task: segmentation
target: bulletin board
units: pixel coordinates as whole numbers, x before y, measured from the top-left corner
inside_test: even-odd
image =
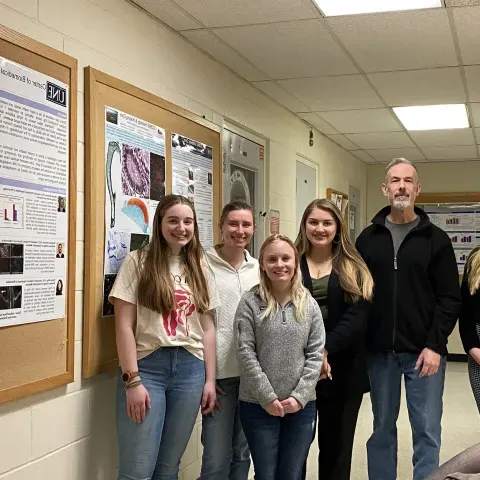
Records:
[[[348,223],[348,195],[342,192],[335,190],[331,188],[326,188],[326,198],[334,203],[339,209],[342,213],[346,222]]]
[[[77,64],[76,60],[60,52],[0,25],[0,117],[1,132],[0,147],[2,204],[1,219],[2,252],[1,289],[7,289],[9,284],[17,282],[19,295],[2,297],[1,313],[10,312],[10,318],[2,315],[0,322],[0,404],[70,383],[74,377],[75,268],[76,248]],[[60,228],[63,235],[61,261],[56,261],[56,248],[60,245],[53,240]],[[62,273],[62,285],[42,274],[53,269],[52,277],[57,277],[57,262]],[[32,294],[41,299],[42,283],[49,301],[32,301]],[[5,269],[5,257],[11,255],[10,272]],[[51,284],[57,287],[56,296],[51,300],[52,291]],[[43,234],[50,235],[50,240],[37,240]],[[32,232],[30,240],[17,240],[28,236]],[[48,219],[50,230],[45,226],[44,219]],[[16,313],[18,317],[14,325],[12,316]],[[15,243],[4,243],[16,237]],[[13,204],[8,200],[12,198],[18,199]],[[42,278],[32,279],[37,274]]]
[[[222,201],[221,128],[208,121],[141,89],[90,67],[85,69],[85,130],[86,134],[85,223],[84,331],[83,354],[83,376],[87,378],[118,367],[113,310],[107,299],[121,261],[128,252],[140,247],[147,242],[158,201],[166,194],[175,193],[184,195],[194,201],[202,245],[206,248],[218,241],[218,225]]]

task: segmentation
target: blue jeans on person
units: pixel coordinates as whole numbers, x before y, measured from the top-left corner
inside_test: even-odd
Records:
[[[200,476],[201,480],[248,480],[248,473],[250,469],[250,452],[240,420],[238,393],[240,382],[239,377],[217,379],[217,385],[225,392],[224,396],[217,392],[217,398],[220,405],[220,410],[216,409],[212,414],[204,415],[202,421],[202,442],[203,446],[202,469]]]
[[[211,414],[202,417],[202,443],[204,448],[203,454],[200,480],[248,480],[250,465],[250,453],[240,420],[238,395],[240,381],[239,376],[217,380],[217,384],[224,392],[224,396],[217,391],[217,398],[221,408],[216,410]]]
[[[371,389],[371,398],[374,421],[374,431],[367,443],[367,449],[369,480],[395,480],[397,476],[397,428],[396,424],[399,412],[401,395],[401,377],[404,376],[407,405],[413,440],[413,480],[424,480],[438,467],[441,442],[441,422],[443,407],[443,397],[446,363],[446,358],[442,357],[438,373],[428,377],[419,377],[420,370],[414,370],[419,354],[405,353],[374,353],[368,355],[368,366]]]
[[[310,401],[304,408],[293,414],[287,414],[283,417],[272,416],[265,411],[259,404],[240,402],[240,415],[244,431],[251,451],[255,472],[255,480],[301,480],[303,466],[308,454],[314,433],[316,416],[316,410],[315,401]]]
[[[180,461],[192,433],[199,410],[205,381],[205,363],[181,347],[162,347],[138,361],[139,374],[151,400],[151,407],[147,412],[145,420],[139,425],[127,416],[126,395],[120,373],[117,384],[117,409],[116,413],[119,450],[119,473],[118,480],[177,480]]]

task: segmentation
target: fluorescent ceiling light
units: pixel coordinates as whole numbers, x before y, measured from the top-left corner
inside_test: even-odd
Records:
[[[446,105],[414,106],[402,107],[394,107],[393,110],[404,126],[408,131],[421,130],[450,129],[468,128],[469,124],[467,112],[465,104],[448,104]]]
[[[394,11],[411,10],[434,8],[443,7],[442,0],[313,0],[326,16],[337,16]]]

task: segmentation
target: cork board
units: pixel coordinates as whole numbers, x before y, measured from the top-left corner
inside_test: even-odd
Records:
[[[47,321],[17,325],[0,328],[0,363],[2,371],[0,378],[0,404],[61,386],[72,382],[74,377],[74,332],[75,310],[75,270],[76,248],[76,182],[77,122],[77,60],[5,27],[0,25],[0,56],[26,67],[59,80],[69,86],[69,165],[67,209],[68,249],[66,270],[67,288],[65,292],[65,317]]]
[[[141,89],[87,66],[85,70],[85,151],[86,155],[85,204],[85,261],[84,294],[83,377],[88,378],[103,372],[115,369],[118,365],[118,358],[116,349],[114,316],[102,316],[103,294],[105,242],[106,162],[105,129],[106,106],[159,127],[165,130],[165,193],[172,193],[172,148],[170,140],[172,133],[184,136],[212,147],[213,179],[213,225],[217,225],[222,204],[222,171],[220,147],[221,143],[221,129],[212,123]],[[214,240],[218,242],[218,232],[214,227]]]

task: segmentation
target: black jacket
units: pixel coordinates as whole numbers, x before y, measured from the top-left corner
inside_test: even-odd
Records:
[[[374,218],[371,225],[364,230],[357,239],[357,248],[370,269],[375,283],[373,307],[369,319],[366,338],[367,350],[374,352],[402,352],[419,353],[426,347],[443,355],[447,353],[447,340],[455,325],[461,306],[461,298],[458,272],[454,251],[449,237],[444,231],[432,224],[424,211],[416,207],[414,212],[421,217],[419,223],[404,239],[395,258],[392,237],[385,224],[385,218],[390,212],[390,207],[385,207]]]
[[[480,348],[480,339],[476,329],[480,327],[480,290],[477,290],[473,296],[470,293],[468,282],[470,273],[472,255],[478,251],[480,247],[476,247],[470,254],[467,260],[462,282],[461,290],[462,292],[462,307],[459,319],[459,329],[462,342],[465,351],[468,355],[469,350],[473,348]]]
[[[360,395],[370,390],[366,362],[366,352],[364,338],[370,306],[368,302],[361,300],[355,303],[347,302],[339,281],[338,275],[332,270],[329,280],[327,294],[328,317],[325,322],[326,338],[325,348],[328,352],[328,358],[332,371],[332,380],[324,379],[317,384],[317,397],[322,398],[342,397],[354,395]],[[303,283],[308,290],[313,293],[312,280],[309,271],[306,256],[301,257],[301,267]]]

